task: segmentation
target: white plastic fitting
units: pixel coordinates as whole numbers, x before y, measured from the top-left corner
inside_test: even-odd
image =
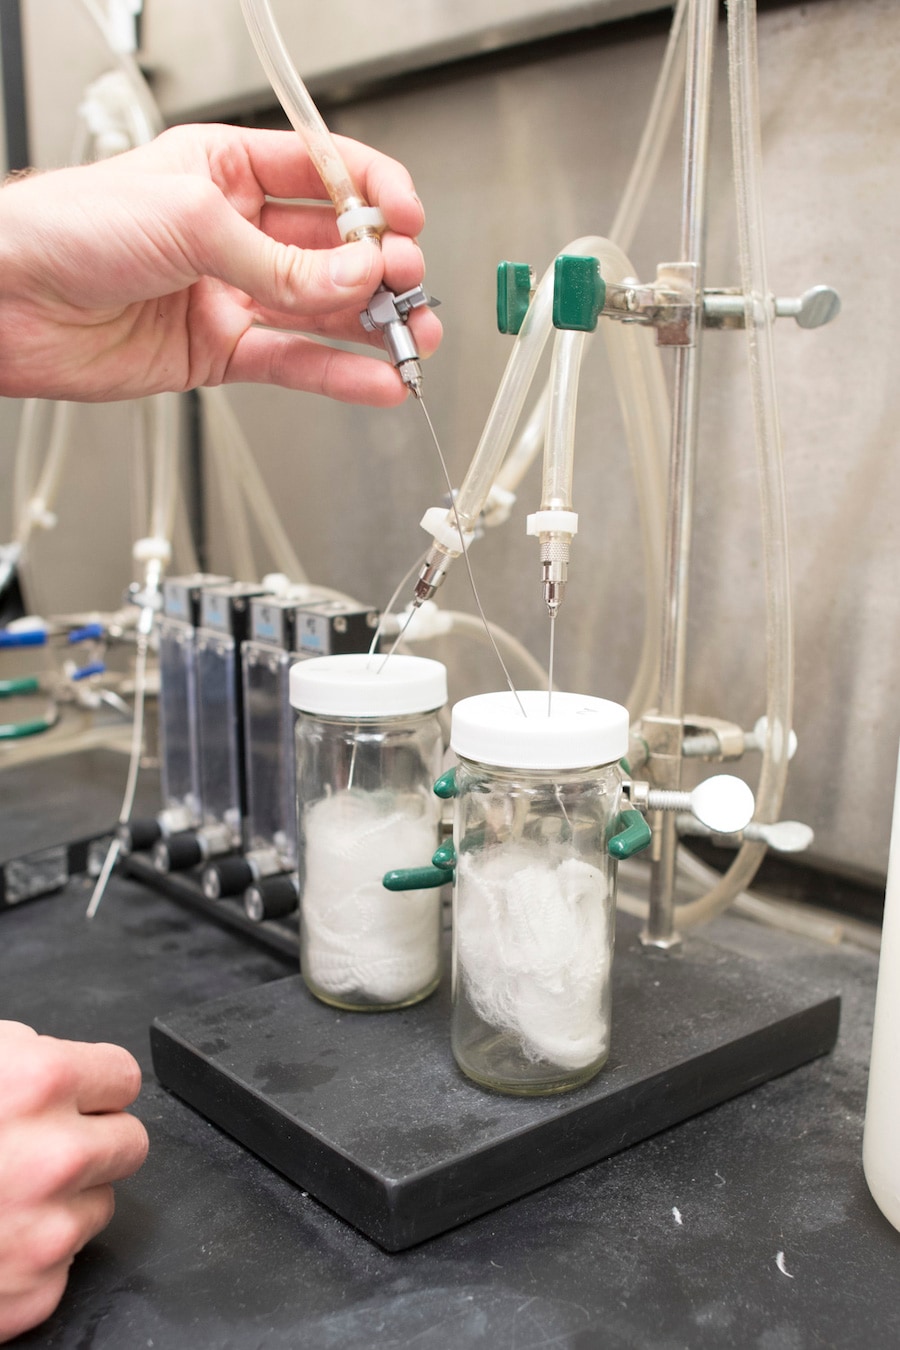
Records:
[[[570,511],[556,510],[542,510],[531,514],[526,517],[526,531],[529,536],[537,536],[547,533],[558,533],[573,536],[577,534],[578,526],[578,513]]]
[[[745,741],[747,748],[755,749],[762,751],[765,747],[768,725],[767,717],[763,715],[755,723],[752,731]],[[795,732],[790,730],[788,740],[788,759],[792,760],[798,748],[798,740]]]
[[[463,544],[468,549],[474,538],[474,532],[463,532],[462,538],[451,513],[441,506],[427,509],[420,522],[421,527],[441,546],[457,554],[461,552]]]
[[[393,635],[402,631],[404,642],[424,641],[445,635],[453,629],[453,616],[441,610],[434,601],[426,600],[418,607],[408,606],[399,614],[391,614],[384,617],[383,632],[387,635]]]
[[[492,487],[485,504],[482,516],[485,526],[492,527],[504,524],[509,518],[516,499],[515,493],[502,487],[495,483]]]
[[[370,206],[361,206],[344,211],[336,220],[338,231],[342,240],[346,242],[351,233],[367,227],[380,233],[386,228],[386,222],[382,212],[379,208]]]
[[[171,543],[166,539],[159,536],[149,536],[135,541],[133,548],[133,557],[136,562],[143,563],[158,562],[162,564],[167,564],[171,556]]]
[[[48,508],[44,498],[34,497],[28,502],[27,511],[29,517],[37,527],[48,531],[54,529],[59,521],[57,515]]]

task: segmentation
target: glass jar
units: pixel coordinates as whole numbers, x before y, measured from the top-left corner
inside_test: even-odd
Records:
[[[351,654],[309,659],[291,668],[290,699],[298,714],[295,731],[299,833],[300,937],[301,971],[312,994],[333,1006],[354,1010],[386,1010],[414,1004],[432,992],[439,982],[441,911],[440,893],[431,889],[396,894],[384,888],[381,877],[391,868],[418,864],[433,852],[439,840],[441,806],[431,787],[441,767],[443,748],[438,712],[446,700],[446,669],[439,662],[416,657]]]
[[[520,693],[526,717],[510,692],[467,698],[452,709],[451,745],[460,760],[456,778],[452,1047],[457,1064],[468,1077],[489,1088],[529,1096],[565,1091],[586,1082],[600,1070],[609,1053],[616,866],[607,849],[618,828],[623,776],[617,762],[628,751],[628,710],[603,699],[554,692],[550,716],[546,691]]]

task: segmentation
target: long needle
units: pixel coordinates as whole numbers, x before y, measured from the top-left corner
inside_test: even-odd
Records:
[[[414,573],[418,571],[427,556],[427,549],[415,561],[400,580],[387,605],[383,610],[371,642],[368,654],[370,658],[374,653],[380,637],[386,619],[391,612],[401,592]],[[396,642],[387,655],[392,655]],[[397,640],[403,635],[401,631]],[[402,630],[405,631],[406,625],[405,623]]]
[[[456,503],[455,496],[444,456],[421,392],[417,391],[416,396],[424,415],[436,449],[447,486],[456,527],[459,534],[462,551],[474,599],[483,625],[505,677],[507,685],[515,699],[523,716],[528,717],[487,621],[478,593]]]
[[[555,630],[556,614],[551,612],[550,619],[550,640],[548,674],[548,692],[547,711],[548,719],[551,715],[552,711],[553,676],[554,670],[555,640]]]

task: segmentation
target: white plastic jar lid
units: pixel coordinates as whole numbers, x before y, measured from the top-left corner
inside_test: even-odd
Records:
[[[559,770],[587,768],[616,762],[627,753],[629,738],[629,716],[626,707],[602,698],[554,691],[548,717],[548,695],[545,691],[518,691],[526,716],[510,691],[467,697],[452,708],[450,748],[466,759],[507,768]]]
[[[297,710],[318,715],[351,718],[406,715],[435,710],[447,701],[447,679],[445,666],[436,660],[406,655],[393,655],[386,663],[383,654],[352,653],[342,655],[315,657],[294,665],[290,671],[290,703]]]

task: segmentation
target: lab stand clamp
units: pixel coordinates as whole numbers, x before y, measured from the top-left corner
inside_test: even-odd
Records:
[[[553,324],[557,329],[593,332],[600,316],[656,328],[658,346],[690,346],[695,342],[698,321],[710,329],[739,329],[745,326],[748,306],[755,302],[737,289],[704,289],[698,299],[696,264],[689,262],[659,264],[656,281],[649,285],[630,278],[620,283],[607,283],[601,275],[599,261],[592,256],[558,255],[554,267]],[[526,263],[500,262],[497,275],[497,317],[499,332],[515,335],[520,331],[534,291],[534,273]],[[768,297],[774,317],[793,317],[802,328],[815,328],[831,322],[840,312],[841,303],[837,291],[819,284],[796,298]]]

